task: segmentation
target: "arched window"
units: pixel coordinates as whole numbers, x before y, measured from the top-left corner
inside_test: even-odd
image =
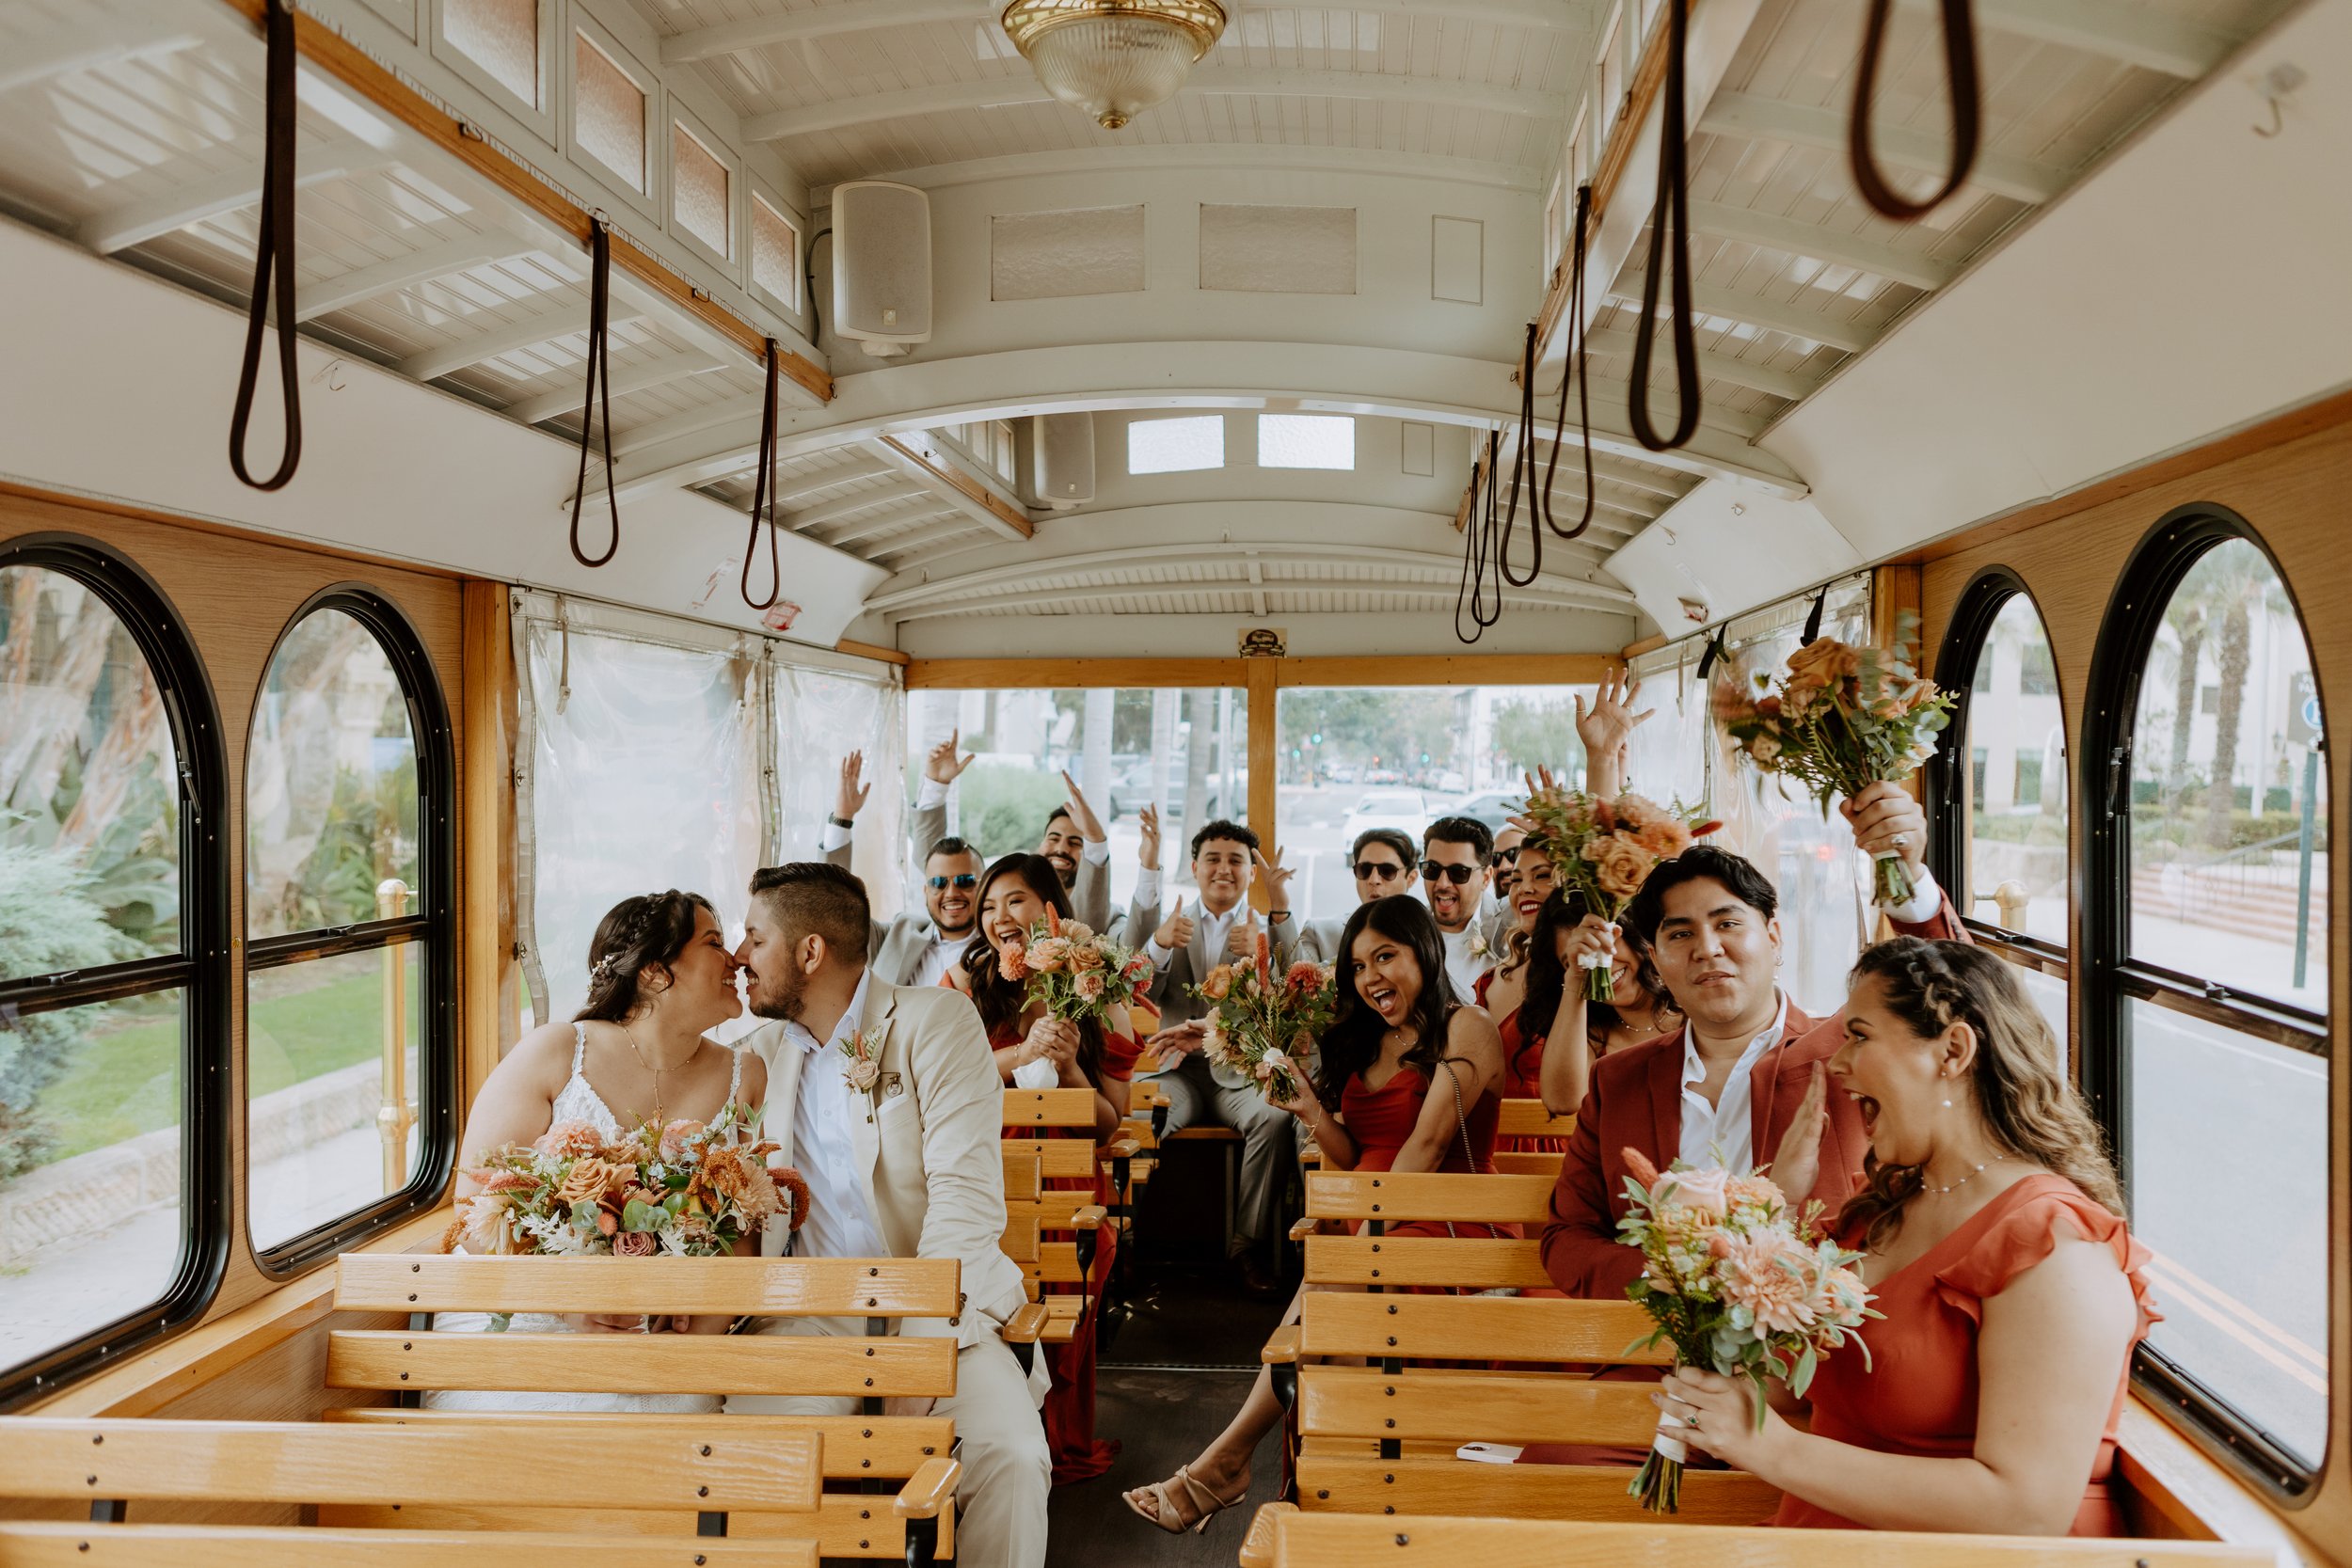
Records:
[[[1936,663],[1934,679],[1959,701],[1930,771],[1936,875],[1977,936],[2020,964],[2027,985],[2062,1043],[2068,1037],[2067,1003],[2070,867],[2068,760],[2063,709],[2051,646],[2043,620],[2021,579],[2004,567],[1982,572],[1960,596]]]
[[[252,1245],[267,1265],[279,1270],[336,1250],[439,1189],[449,1166],[454,1062],[451,743],[445,708],[429,660],[405,621],[384,601],[360,590],[338,589],[310,601],[278,640],[259,696],[248,738],[246,779],[246,1212]]]
[[[173,610],[137,570],[101,546],[52,534],[0,546],[0,1402],[33,1396],[203,1310],[225,1263],[227,879],[219,835],[224,801],[218,723],[203,670]]]
[[[2307,1487],[2325,1453],[2328,1415],[2329,1075],[2327,956],[2329,828],[2319,699],[2299,614],[2269,556],[2240,518],[2202,506],[2168,515],[2137,549],[2110,603],[2094,661],[2084,777],[2099,809],[2091,819],[2087,938],[2093,968],[2088,1081],[2122,1167],[2135,1232],[2159,1254],[2151,1276],[2167,1313],[2142,1354],[2140,1370],[2166,1406],[2187,1412],[2275,1485],[2293,1493]]]

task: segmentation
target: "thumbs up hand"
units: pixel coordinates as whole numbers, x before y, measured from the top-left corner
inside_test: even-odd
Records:
[[[1247,960],[1254,958],[1256,942],[1259,928],[1254,910],[1244,919],[1233,922],[1229,930],[1226,945],[1228,955],[1233,958]]]
[[[1188,947],[1195,934],[1195,922],[1182,911],[1181,905],[1178,911],[1165,920],[1152,940],[1163,949],[1173,952]]]

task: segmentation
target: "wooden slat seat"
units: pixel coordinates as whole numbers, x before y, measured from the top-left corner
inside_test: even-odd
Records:
[[[584,1519],[581,1533],[496,1528],[389,1530],[363,1528],[32,1522],[0,1523],[0,1560],[12,1568],[819,1568],[819,1544],[810,1540],[683,1538],[674,1542],[588,1533]]]
[[[1718,1526],[1677,1520],[1568,1524],[1487,1517],[1418,1517],[1409,1521],[1297,1509],[1277,1502],[1260,1508],[1239,1557],[1243,1568],[1352,1568],[1366,1562],[1442,1568],[1473,1561],[1485,1568],[1877,1568],[1891,1561],[1916,1568],[2272,1568],[2276,1549],[2202,1541],[2015,1537],[1883,1531],[1785,1529]]]
[[[818,1396],[865,1401],[857,1430],[886,1445],[863,1456],[858,1481],[898,1486],[898,1494],[829,1494],[803,1532],[815,1536],[824,1556],[922,1560],[952,1550],[952,1509],[924,1512],[944,1466],[950,1499],[956,1468],[935,1419],[914,1428],[880,1412],[885,1397],[946,1397],[957,1388],[954,1338],[874,1332],[866,1336],[441,1333],[418,1329],[334,1331],[327,1338],[326,1386],[411,1395],[438,1390]],[[335,1305],[342,1310],[721,1315],[866,1320],[879,1330],[907,1319],[946,1319],[960,1310],[960,1266],[954,1259],[574,1259],[350,1255],[340,1260]],[[518,1507],[511,1485],[499,1508],[470,1507],[426,1494],[402,1507],[357,1503],[321,1513],[321,1523],[428,1529],[581,1528],[641,1535],[671,1529],[675,1518],[609,1497],[578,1519],[539,1504]],[[500,1427],[516,1420],[508,1412],[396,1412],[398,1416]],[[758,1417],[778,1433],[799,1430],[821,1435],[827,1418]],[[1045,1313],[1029,1309],[1006,1336],[1033,1344],[1044,1329]],[[659,1417],[613,1416],[614,1443],[643,1424]],[[560,1420],[596,1421],[594,1413],[562,1413]]]
[[[817,1563],[822,1434],[775,1427],[756,1431],[716,1414],[691,1418],[630,1442],[631,1463],[616,1466],[609,1452],[559,1427],[363,1425],[183,1420],[11,1418],[0,1421],[0,1497],[69,1500],[92,1505],[93,1520],[84,1525],[0,1526],[0,1562],[116,1561],[189,1568],[211,1563],[507,1561],[508,1529],[430,1540],[403,1531],[352,1530],[329,1514],[340,1506],[393,1514],[422,1498],[496,1516],[523,1496],[568,1521],[566,1530],[521,1544],[520,1561],[624,1561],[577,1525],[580,1512],[621,1506],[661,1516],[678,1545],[710,1543],[758,1517],[760,1539],[710,1560]],[[317,1506],[326,1527],[149,1525],[125,1519],[131,1508],[155,1501]],[[638,1541],[636,1561],[667,1560],[659,1542]]]
[[[1555,1152],[1506,1150],[1496,1152],[1492,1157],[1493,1169],[1499,1174],[1542,1176],[1547,1182],[1556,1182],[1564,1156]]]
[[[1570,1113],[1554,1116],[1540,1099],[1507,1098],[1501,1101],[1497,1127],[1498,1137],[1565,1137],[1574,1132],[1575,1115]]]

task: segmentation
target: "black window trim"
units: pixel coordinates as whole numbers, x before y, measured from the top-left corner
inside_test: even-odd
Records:
[[[344,581],[315,593],[288,617],[265,661],[254,699],[260,703],[267,673],[288,637],[313,613],[331,610],[351,616],[370,631],[401,682],[416,748],[419,800],[419,879],[413,914],[256,938],[246,945],[245,974],[313,959],[422,942],[424,956],[417,1022],[419,1159],[400,1190],[264,1249],[253,1243],[251,1203],[244,1204],[246,1241],[262,1273],[276,1279],[294,1276],[437,1204],[454,1165],[458,1047],[456,931],[455,759],[452,721],[437,668],[407,617],[382,591],[359,581]],[[249,1117],[251,1097],[240,1097]]]
[[[213,1302],[229,1263],[229,1103],[230,1013],[229,862],[226,842],[228,773],[218,705],[206,665],[171,600],[135,561],[105,544],[69,532],[44,531],[0,542],[0,567],[35,567],[69,576],[96,594],[129,632],[152,673],[172,736],[180,779],[180,954],[11,980],[0,986],[0,1004],[28,1014],[170,990],[182,993],[182,1246],[173,1275],[159,1298],[35,1357],[0,1370],[0,1410],[11,1410],[123,1359],[126,1352],[194,1326]]]
[[[1959,596],[1939,648],[1932,679],[1956,699],[1945,736],[1955,743],[1940,746],[1927,766],[1931,867],[1972,935],[2005,957],[2062,979],[2072,976],[2071,952],[2065,943],[2007,928],[1975,915],[1974,889],[1969,885],[1968,768],[1971,761],[1965,736],[1977,663],[1999,613],[2012,598],[2023,596],[2048,638],[2048,622],[2029,587],[2013,569],[1994,564],[1977,573]],[[2070,822],[2083,797],[2072,791],[2067,805]]]
[[[2325,1016],[2131,958],[2130,950],[2130,746],[2146,659],[2173,594],[2198,560],[2221,544],[2242,540],[2264,553],[2302,627],[2309,622],[2286,574],[2257,531],[2239,514],[2213,502],[2194,502],[2172,509],[2156,521],[2135,547],[2116,583],[2099,630],[2086,699],[2082,754],[2074,769],[2075,800],[2085,805],[2084,1016],[2093,1046],[2084,1055],[2084,1089],[2109,1141],[2127,1198],[2130,1193],[2130,1004],[2139,999],[2266,1040],[2332,1057]],[[2166,1354],[2142,1343],[2134,1356],[2134,1381],[2155,1405],[2209,1452],[2234,1465],[2287,1508],[2310,1503],[2328,1466],[2332,1439],[2309,1462],[2233,1407],[2223,1396]],[[2328,1271],[2330,1322],[2339,1307],[2336,1266]],[[2332,797],[2333,781],[2324,769],[2323,785]]]

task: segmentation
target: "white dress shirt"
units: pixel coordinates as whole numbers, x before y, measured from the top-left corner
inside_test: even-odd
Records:
[[[864,974],[847,1009],[827,1040],[820,1042],[795,1020],[785,1022],[785,1039],[803,1053],[794,1115],[792,1162],[810,1184],[811,1214],[795,1236],[795,1254],[802,1257],[873,1258],[890,1255],[866,1203],[864,1180],[858,1170],[851,1122],[869,1114],[869,1098],[850,1088],[847,1078],[848,1055],[839,1047],[860,1026],[871,976]]]
[[[1722,1168],[1736,1174],[1747,1175],[1755,1164],[1752,1072],[1763,1054],[1780,1041],[1786,1030],[1788,1004],[1785,993],[1780,993],[1778,1010],[1772,1024],[1750,1041],[1730,1071],[1715,1104],[1710,1105],[1699,1088],[1706,1077],[1706,1066],[1697,1050],[1694,1033],[1686,1030],[1684,1066],[1681,1083],[1681,1127],[1678,1156],[1696,1168]]]
[[[1192,916],[1199,930],[1200,940],[1214,961],[1224,962],[1227,942],[1234,922],[1242,916],[1248,906],[1240,903],[1220,914],[1209,911],[1196,900]],[[1154,934],[1148,945],[1148,954],[1156,968],[1165,969],[1173,958],[1173,951],[1161,945]]]
[[[976,929],[961,938],[934,937],[922,954],[910,984],[926,987],[938,985],[951,967],[960,963],[977,934]]]
[[[1481,923],[1474,922],[1460,932],[1440,932],[1445,951],[1446,970],[1458,1001],[1467,1004],[1473,1000],[1477,980],[1494,966],[1491,953],[1476,951],[1484,942]]]

